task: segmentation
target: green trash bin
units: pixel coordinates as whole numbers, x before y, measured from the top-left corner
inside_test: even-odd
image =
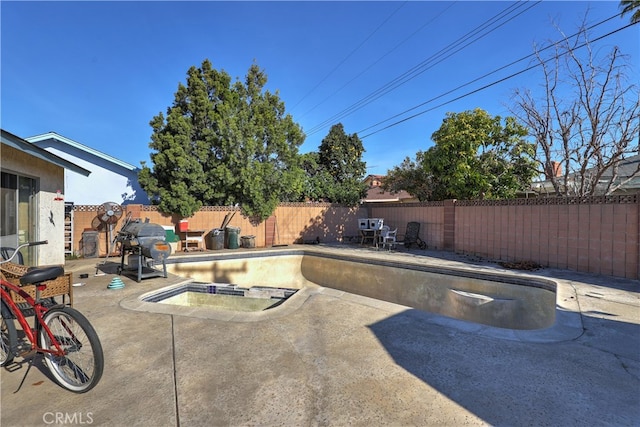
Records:
[[[179,236],[176,235],[174,229],[173,231],[173,226],[169,229],[165,228],[165,240],[170,243],[180,242]]]
[[[165,231],[165,238],[166,242],[170,245],[172,253],[176,253],[178,250],[178,243],[180,239],[178,235],[176,235],[175,230],[173,226],[163,226],[163,227]]]
[[[227,226],[225,230],[226,240],[228,250],[229,249],[239,249],[239,241],[240,227]]]

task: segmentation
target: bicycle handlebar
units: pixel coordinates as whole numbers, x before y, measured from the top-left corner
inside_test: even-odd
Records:
[[[0,260],[0,264],[4,263],[9,262],[15,257],[21,248],[29,246],[34,246],[39,245],[48,244],[48,240],[43,240],[45,241],[28,242],[20,245],[15,249],[13,253],[8,259],[4,260]]]

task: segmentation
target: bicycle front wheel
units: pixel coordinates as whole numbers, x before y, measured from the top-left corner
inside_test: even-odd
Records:
[[[12,362],[15,356],[14,351],[17,341],[17,334],[13,317],[11,315],[9,309],[4,306],[4,302],[2,302],[1,312],[0,335],[0,366],[5,366]]]
[[[47,311],[43,317],[44,322],[51,331],[55,339],[65,352],[63,357],[49,353],[43,353],[45,363],[58,383],[72,392],[83,393],[93,388],[99,381],[103,373],[104,359],[102,347],[97,334],[87,319],[78,311],[70,307],[58,307]],[[54,351],[56,348],[47,332],[42,327],[39,335],[42,349]]]

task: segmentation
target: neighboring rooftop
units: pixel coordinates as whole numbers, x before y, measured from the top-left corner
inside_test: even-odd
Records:
[[[633,193],[640,191],[640,155],[634,155],[621,160],[616,167],[610,167],[604,170],[597,183],[594,195],[603,195],[608,187],[613,189],[610,194],[615,195]],[[555,194],[555,190],[552,183],[551,178],[544,181],[532,183],[532,189],[537,193],[541,195]],[[584,178],[595,177],[597,172],[596,167],[585,170],[584,174],[572,173],[568,174],[568,186],[574,185],[578,186],[582,175]],[[561,163],[553,162],[552,170],[560,185],[564,185],[564,174]]]
[[[398,192],[391,192],[383,190],[382,185],[385,175],[372,175],[365,177],[364,181],[369,187],[366,197],[363,201],[365,202],[390,203],[416,202],[418,200],[406,191],[402,190]]]

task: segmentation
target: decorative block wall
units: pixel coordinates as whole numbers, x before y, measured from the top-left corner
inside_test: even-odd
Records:
[[[422,203],[366,204],[355,207],[347,207],[323,203],[285,203],[280,205],[269,220],[256,224],[242,215],[239,209],[231,207],[204,207],[188,219],[190,229],[210,230],[221,227],[226,214],[236,212],[228,225],[241,228],[240,235],[254,235],[256,247],[307,242],[317,240],[327,243],[359,241],[358,218],[383,218],[385,225],[398,229],[398,237],[401,242],[408,222],[419,222],[421,226],[419,237],[427,243],[428,249],[445,250],[503,261],[530,261],[549,267],[636,279],[640,279],[640,195],[636,195],[571,198],[534,198],[528,199],[426,202]],[[125,205],[123,218],[130,211],[133,218],[149,219],[153,223],[176,226],[181,218],[160,213],[155,206]],[[90,228],[99,206],[74,206],[74,242],[76,253],[80,253],[83,229]],[[100,234],[100,253],[103,257],[107,251],[106,231]],[[120,222],[113,229],[120,230]]]

